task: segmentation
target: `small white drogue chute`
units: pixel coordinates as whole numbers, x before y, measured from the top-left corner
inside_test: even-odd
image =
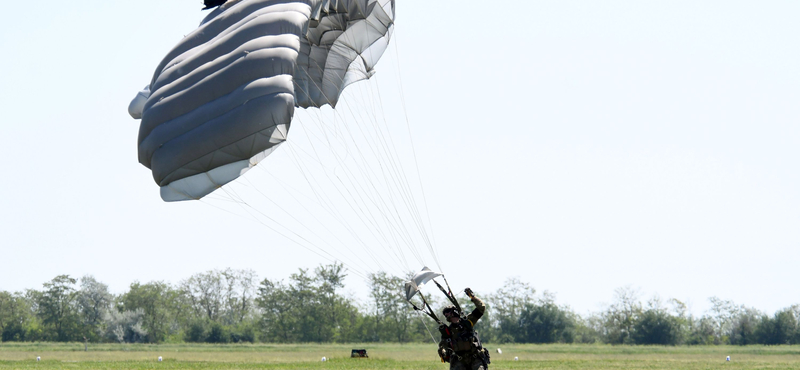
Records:
[[[426,283],[435,278],[443,275],[442,273],[436,272],[425,266],[421,271],[413,276],[411,280],[405,283],[405,288],[406,298],[409,302],[412,297],[416,295],[424,285]]]
[[[442,325],[442,321],[438,318],[423,294],[420,289],[427,283],[432,281],[437,287],[448,299],[454,306],[458,312],[461,312],[461,308],[450,287],[444,274],[434,271],[427,267],[423,267],[423,269],[412,277],[409,281],[405,283],[405,294],[407,300],[415,310],[420,311],[426,314],[439,324]],[[421,308],[412,302],[412,298],[418,293],[423,303]],[[441,276],[445,282],[447,289],[434,279]]]

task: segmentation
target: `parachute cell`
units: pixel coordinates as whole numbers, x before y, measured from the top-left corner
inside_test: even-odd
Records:
[[[138,140],[139,162],[151,169],[165,201],[199,199],[241,175],[264,158],[286,140],[295,107],[320,107],[326,104],[335,106],[344,88],[351,83],[370,77],[391,36],[394,16],[394,0],[229,0],[204,18],[200,26],[171,50],[158,66],[149,86],[139,92],[128,108],[131,116],[142,120]]]

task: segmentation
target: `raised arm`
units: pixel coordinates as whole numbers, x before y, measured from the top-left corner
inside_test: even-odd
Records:
[[[467,320],[474,326],[477,321],[485,314],[486,307],[483,301],[475,296],[471,289],[467,288],[465,292],[469,297],[475,306],[475,309],[467,316]]]

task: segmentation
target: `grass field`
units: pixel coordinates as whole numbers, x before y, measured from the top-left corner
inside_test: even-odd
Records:
[[[317,345],[312,344],[280,345],[257,344],[251,345],[200,345],[196,344],[122,345],[108,344],[90,345],[86,352],[82,343],[1,343],[0,348],[0,369],[271,369],[449,369],[439,361],[433,344],[373,344]],[[492,369],[800,369],[800,346],[758,346],[736,347],[732,346],[686,347],[582,345],[503,345],[503,354],[497,354],[492,346]],[[349,352],[355,348],[367,348],[370,355],[370,359],[349,359]],[[324,356],[330,360],[324,363],[319,360]],[[163,362],[157,362],[158,356],[162,356]],[[731,362],[726,362],[726,356],[731,356]],[[42,361],[35,361],[38,355]]]

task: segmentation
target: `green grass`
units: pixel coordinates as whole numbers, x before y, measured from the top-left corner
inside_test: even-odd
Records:
[[[429,369],[446,370],[448,366],[438,361],[433,344],[366,344],[328,345],[306,344],[278,345],[262,344],[232,345],[173,344],[153,345],[131,345],[103,344],[91,345],[85,353],[82,343],[1,343],[0,348],[0,369],[267,369]],[[711,346],[681,347],[585,345],[502,345],[503,354],[496,354],[492,345],[492,369],[800,369],[800,346]],[[349,353],[352,348],[368,348],[370,359],[349,359]],[[326,356],[330,361],[320,362],[321,356]],[[725,356],[731,356],[732,362],[725,362]],[[155,360],[160,356],[165,360],[160,363]],[[42,358],[41,362],[34,361],[37,356]]]

